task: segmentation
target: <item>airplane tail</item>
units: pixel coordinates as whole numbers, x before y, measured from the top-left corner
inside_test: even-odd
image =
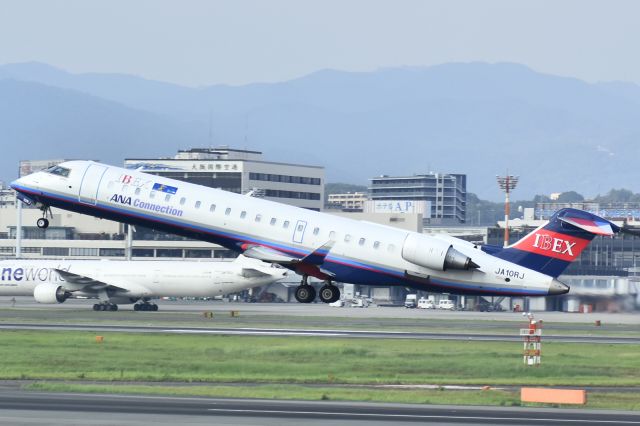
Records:
[[[558,210],[550,219],[548,223],[538,228],[514,244],[503,249],[486,250],[495,256],[503,259],[556,278],[574,261],[596,236],[611,236],[620,231],[620,227],[600,217],[585,211],[569,208]]]

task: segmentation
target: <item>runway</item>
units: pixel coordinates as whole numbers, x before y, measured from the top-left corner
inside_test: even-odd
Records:
[[[22,425],[33,424],[63,425],[78,424],[87,425],[173,424],[272,425],[298,425],[303,422],[310,425],[363,425],[369,423],[388,425],[425,423],[430,424],[507,424],[532,425],[608,425],[617,424],[640,425],[640,413],[613,411],[486,407],[434,406],[429,405],[385,404],[321,401],[314,402],[292,401],[142,396],[90,394],[64,394],[2,390],[0,394],[0,418],[3,422]]]
[[[344,330],[293,329],[289,328],[276,329],[270,328],[254,328],[182,327],[176,328],[159,326],[127,325],[108,325],[92,324],[80,325],[39,323],[23,324],[0,323],[0,330],[83,331],[88,331],[101,333],[110,332],[145,333],[193,334],[210,335],[237,335],[295,337],[365,338],[386,339],[450,340],[463,341],[490,341],[521,342],[523,338],[518,335],[513,335],[482,333],[454,333],[403,332],[383,331]],[[579,336],[558,335],[544,336],[544,341],[555,341],[567,343],[616,344],[640,344],[640,337]]]

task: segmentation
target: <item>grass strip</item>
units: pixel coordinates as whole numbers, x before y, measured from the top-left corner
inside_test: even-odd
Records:
[[[0,331],[0,379],[40,379],[128,381],[288,383],[403,384],[441,384],[581,386],[640,386],[640,345],[596,345],[553,342],[543,343],[542,367],[527,367],[522,364],[522,342],[502,342],[323,338],[292,336],[288,337],[105,333],[103,343],[96,343],[94,332]]]

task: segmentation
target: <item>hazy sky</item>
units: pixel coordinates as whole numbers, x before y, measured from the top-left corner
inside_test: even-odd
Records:
[[[0,63],[41,61],[75,72],[119,72],[194,86],[219,83],[242,84],[250,82],[287,80],[324,68],[358,71],[397,66],[424,66],[453,61],[506,61],[523,63],[539,71],[581,78],[588,81],[623,80],[640,83],[640,59],[638,44],[640,40],[640,1],[537,0],[533,1],[513,0],[445,0],[441,1],[409,0],[382,1],[368,0],[254,0],[188,0],[180,1],[158,0],[59,1],[51,0],[0,0]]]

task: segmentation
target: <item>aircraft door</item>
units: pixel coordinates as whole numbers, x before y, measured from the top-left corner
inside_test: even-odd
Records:
[[[103,176],[107,169],[107,167],[99,164],[90,164],[87,169],[86,169],[81,182],[79,192],[79,201],[82,203],[94,205],[96,204],[98,190]]]
[[[295,227],[293,237],[293,242],[298,243],[302,243],[303,241],[304,233],[307,225],[307,221],[298,220]]]

